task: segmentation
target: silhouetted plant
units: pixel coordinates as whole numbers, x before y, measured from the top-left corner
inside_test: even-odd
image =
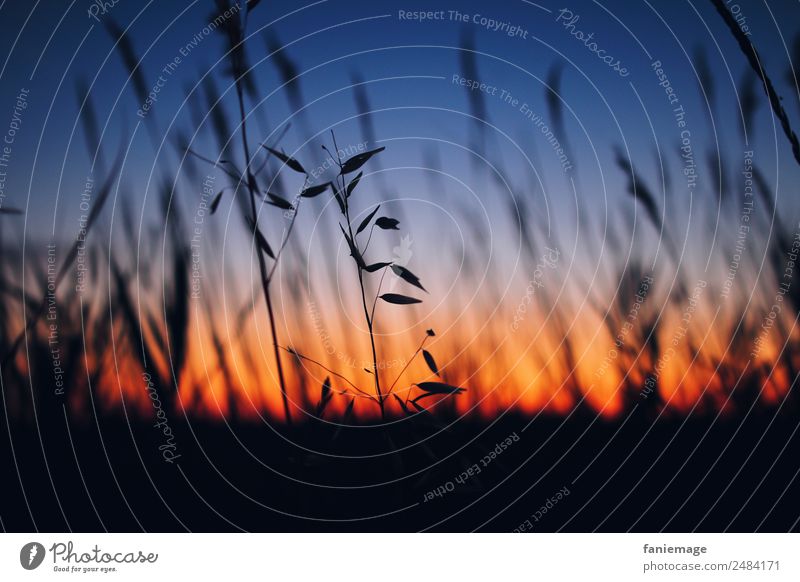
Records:
[[[399,230],[399,220],[385,215],[376,217],[381,206],[377,205],[356,226],[351,215],[351,198],[363,176],[363,171],[352,178],[348,177],[360,170],[368,161],[386,148],[382,147],[357,154],[347,159],[342,158],[333,131],[332,138],[335,156],[326,146],[322,146],[336,164],[339,172],[330,186],[344,222],[339,226],[356,268],[359,289],[364,318],[369,333],[373,368],[364,370],[373,376],[374,396],[362,390],[342,375],[332,372],[346,381],[362,395],[376,402],[380,409],[381,417],[385,419],[385,402],[415,357],[421,353],[432,373],[439,377],[440,371],[432,354],[424,348],[425,343],[436,334],[430,328],[415,352],[386,391],[382,390],[375,336],[376,311],[379,300],[389,304],[403,306],[421,303],[422,299],[399,293],[381,293],[385,277],[389,269],[397,276],[408,284],[427,293],[419,278],[407,268],[389,261],[370,262],[366,255],[375,230]],[[459,394],[466,389],[442,382],[428,381],[412,384],[405,401],[394,394],[396,400],[405,412],[411,414],[407,405],[409,401],[420,412],[425,410],[418,402],[424,398]],[[330,399],[330,381],[326,379],[317,409],[318,415],[322,412]],[[376,292],[370,304],[367,288],[367,277],[379,273],[380,277]],[[323,364],[289,349],[291,353],[329,370]],[[411,389],[415,385],[422,393],[410,400]],[[354,399],[348,404],[348,410],[352,409]]]
[[[291,424],[292,420],[288,399],[287,385],[280,353],[272,296],[270,286],[281,256],[294,227],[298,213],[299,203],[294,204],[281,195],[269,190],[261,191],[256,176],[258,172],[266,166],[266,160],[255,170],[248,137],[247,118],[245,107],[245,94],[250,87],[243,42],[246,20],[240,27],[231,20],[225,22],[231,48],[228,54],[233,75],[240,120],[240,132],[245,165],[242,173],[228,160],[213,161],[192,151],[197,157],[223,167],[228,175],[236,180],[235,187],[226,187],[219,191],[212,201],[210,207],[212,214],[216,211],[224,194],[230,190],[236,191],[243,185],[246,191],[249,204],[244,218],[251,235],[258,261],[261,286],[266,304],[274,355],[286,423]],[[276,252],[260,228],[257,198],[266,204],[292,213],[289,227]],[[304,177],[303,186],[298,198],[312,198],[327,190],[328,184],[309,186],[310,177],[299,161],[266,144],[261,144],[261,148],[277,158],[287,167]],[[250,2],[248,7],[251,11],[257,2]],[[267,265],[267,259],[273,264]]]
[[[795,160],[800,164],[800,141],[792,128],[787,114],[770,78],[765,71],[757,50],[748,37],[741,29],[723,0],[710,0],[735,38],[753,70],[760,79],[769,102],[775,115],[778,119],[785,134],[790,143]]]

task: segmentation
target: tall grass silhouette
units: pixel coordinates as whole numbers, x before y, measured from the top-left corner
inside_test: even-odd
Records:
[[[476,280],[483,264],[487,266],[480,292],[488,305],[503,305],[496,313],[473,301],[469,289],[455,288],[436,314],[438,321],[454,322],[454,331],[385,338],[376,329],[382,317],[415,325],[415,307],[426,288],[411,268],[386,256],[374,257],[373,237],[397,233],[404,222],[385,213],[387,206],[365,188],[364,169],[385,157],[383,146],[343,158],[335,139],[326,151],[338,169],[331,182],[312,178],[308,150],[290,148],[288,122],[272,129],[249,108],[262,91],[247,59],[246,18],[225,20],[227,69],[186,90],[189,116],[206,130],[217,151],[210,155],[176,133],[173,153],[186,158],[185,176],[166,166],[158,187],[160,227],[142,237],[142,257],[127,256],[118,245],[106,253],[108,198],[120,179],[120,152],[107,164],[87,81],[76,83],[85,139],[98,165],[98,189],[87,226],[93,278],[90,292],[81,298],[65,282],[74,272],[77,242],[61,255],[55,281],[65,380],[71,405],[90,395],[109,409],[120,403],[119,393],[134,395],[139,372],[150,372],[163,402],[176,412],[208,413],[219,393],[223,409],[235,421],[251,396],[254,409],[269,410],[268,378],[276,377],[283,420],[293,422],[292,405],[322,416],[358,417],[364,399],[382,416],[428,414],[425,403],[441,397],[444,405],[433,410],[494,414],[515,403],[527,412],[536,410],[620,413],[638,406],[658,412],[702,408],[746,411],[760,403],[797,405],[797,391],[790,388],[800,368],[798,337],[791,324],[800,309],[800,283],[795,272],[786,296],[788,307],[774,322],[774,335],[758,358],[749,357],[753,338],[759,337],[796,236],[778,206],[770,176],[756,161],[752,170],[761,207],[754,218],[775,230],[752,231],[749,243],[768,258],[761,275],[750,265],[741,266],[731,301],[720,309],[711,338],[694,325],[679,345],[671,372],[658,378],[654,393],[643,402],[639,392],[662,358],[698,278],[682,261],[681,218],[670,211],[679,187],[666,178],[680,160],[668,146],[657,181],[643,161],[612,145],[617,172],[627,184],[608,242],[614,251],[580,315],[598,331],[592,342],[572,324],[579,301],[557,289],[589,287],[583,272],[540,289],[514,342],[503,345],[506,327],[485,322],[511,320],[512,302],[497,282],[504,279],[485,248],[470,248],[459,276]],[[229,180],[217,190],[210,206],[215,221],[228,208],[240,222],[259,272],[254,288],[264,298],[271,362],[261,362],[250,341],[260,307],[236,295],[227,306],[213,283],[203,283],[202,332],[192,327],[188,210],[197,200],[185,181],[202,164]],[[302,279],[313,257],[296,242],[311,236],[298,215],[330,196],[338,213],[335,223],[320,209],[321,248],[330,249],[343,239],[350,256],[348,293],[355,292],[368,338],[371,366],[345,366],[315,345],[313,326],[301,317],[315,298]],[[14,279],[12,264],[20,251],[10,248],[0,258],[3,295],[0,301],[2,369],[21,415],[36,392],[24,389],[28,370],[46,385],[51,384],[46,325],[48,275],[29,260],[24,285]],[[741,119],[736,120],[742,137],[758,123],[759,107],[766,103],[779,122],[795,158],[800,161],[797,138],[778,92],[779,84],[768,76],[753,45],[745,38],[721,1],[712,0],[752,69],[740,77]],[[523,268],[533,272],[545,246],[557,240],[536,208],[537,184],[515,185],[504,218],[520,236]],[[711,150],[713,184],[705,184],[697,204],[708,231],[716,230],[716,209],[724,221],[735,221],[739,205],[731,178],[737,163]],[[274,35],[264,43],[294,111],[303,110],[305,97],[297,65]],[[540,94],[572,158],[577,154],[559,94],[569,71],[554,65]],[[656,282],[599,387],[592,388],[594,372],[621,332],[642,279],[654,271]],[[107,18],[107,24],[139,99],[146,97],[148,82],[131,41]],[[352,73],[352,108],[369,143],[382,136],[370,117],[371,97],[360,73]],[[651,268],[642,257],[624,263],[623,243],[637,225],[666,250]],[[721,123],[725,110],[707,56],[698,50],[693,58],[714,119]],[[465,34],[459,64],[472,78],[482,76],[474,38]],[[487,153],[496,138],[485,124],[469,123],[468,136],[474,151]],[[349,340],[357,327],[343,314],[327,309],[322,314],[332,333]],[[452,209],[474,240],[484,227],[472,208]],[[218,392],[206,387],[197,346],[208,346]],[[124,201],[110,219],[120,221],[129,241],[140,237]],[[714,312],[717,285],[712,281],[700,301],[699,318]],[[476,118],[489,116],[485,95],[469,94],[468,109]],[[0,228],[9,233],[22,220],[17,209],[1,208]],[[393,373],[381,366],[381,353],[411,354]],[[154,111],[144,123],[152,141],[166,131]],[[308,117],[296,117],[303,144],[316,144]],[[423,157],[434,167],[443,163],[439,146],[426,144]],[[729,258],[720,252],[709,260],[713,273],[724,272]],[[589,215],[585,229],[598,245],[602,226]],[[328,260],[315,276],[335,281],[334,261]],[[304,360],[330,374],[323,381],[298,363]],[[395,277],[409,292],[386,291],[385,282]],[[221,330],[220,320],[232,310],[232,330]],[[431,192],[441,188],[441,176],[430,173]],[[276,216],[290,216],[284,229],[274,224]],[[352,373],[369,375],[369,390]],[[756,301],[748,305],[746,289],[755,289]],[[486,170],[476,162],[470,169],[476,177]],[[785,82],[796,83],[796,72],[787,70]],[[108,346],[125,356],[117,364]],[[728,233],[720,233],[722,244],[734,242]],[[678,371],[683,364],[692,368],[685,378]],[[123,184],[138,195],[139,184]],[[215,14],[230,8],[219,1]],[[335,394],[349,397],[339,406]],[[293,293],[281,290],[291,280]],[[444,242],[441,253],[454,251]]]

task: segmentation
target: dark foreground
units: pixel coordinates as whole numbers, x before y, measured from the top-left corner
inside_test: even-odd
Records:
[[[785,531],[798,529],[800,486],[797,411],[758,410],[745,418],[685,417],[638,414],[612,422],[598,420],[586,411],[567,418],[540,416],[533,420],[507,415],[493,422],[464,418],[438,432],[429,418],[395,423],[391,428],[353,427],[338,430],[336,426],[310,422],[291,430],[264,424],[174,423],[177,458],[169,464],[159,451],[164,435],[149,423],[108,416],[67,423],[63,411],[39,415],[38,423],[3,424],[0,439],[0,460],[3,478],[0,518],[5,531],[351,531],[558,531]]]

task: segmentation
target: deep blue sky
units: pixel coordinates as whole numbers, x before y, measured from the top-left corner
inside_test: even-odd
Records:
[[[394,140],[382,159],[384,166],[423,166],[426,142],[397,138],[424,137],[468,145],[475,124],[463,115],[471,113],[467,90],[452,83],[452,75],[462,73],[459,48],[465,34],[474,36],[477,68],[479,80],[506,90],[544,116],[552,127],[542,86],[554,61],[564,63],[562,92],[568,137],[577,161],[581,202],[600,215],[626,183],[614,164],[612,146],[624,144],[653,181],[655,142],[674,160],[679,136],[664,94],[649,66],[653,58],[661,60],[685,108],[702,168],[714,140],[691,58],[699,46],[707,55],[715,86],[716,126],[725,157],[742,156],[734,89],[746,68],[744,58],[708,2],[603,2],[539,3],[544,9],[520,0],[457,3],[460,13],[478,14],[527,29],[529,38],[512,38],[471,22],[400,22],[397,10],[453,10],[445,2],[375,3],[329,1],[307,4],[263,1],[250,14],[248,52],[259,94],[266,96],[282,84],[273,59],[267,59],[266,39],[288,46],[284,51],[302,74],[300,86],[305,102],[321,99],[309,107],[304,122],[296,118],[282,145],[292,151],[305,141],[305,130],[320,131],[334,124],[341,143],[357,143],[365,140],[356,121],[343,121],[357,112],[349,86],[353,72],[369,83],[367,91],[372,109],[387,109],[372,116],[378,138]],[[0,125],[11,115],[18,88],[30,88],[29,106],[14,148],[5,205],[30,209],[28,227],[56,228],[58,235],[70,235],[89,162],[80,124],[71,142],[77,114],[76,80],[95,82],[91,93],[104,134],[103,147],[107,162],[140,120],[135,113],[141,104],[127,79],[128,74],[104,26],[86,15],[91,3],[85,1],[3,2],[0,14],[3,63]],[[121,0],[103,16],[127,28],[149,87],[156,84],[159,72],[207,23],[213,3],[136,2]],[[501,165],[514,189],[525,191],[534,181],[513,141],[538,164],[550,200],[572,196],[549,146],[515,107],[495,97],[484,97],[489,120],[509,137],[496,133],[487,142],[490,160]],[[166,139],[195,130],[181,104],[187,92],[208,69],[224,91],[229,85],[225,61],[217,63],[226,48],[222,35],[216,32],[198,44],[167,80],[148,122],[158,119],[159,138],[177,113],[177,118]],[[797,3],[785,1],[762,5],[748,2],[742,9],[768,71],[776,81],[792,118],[797,121],[798,106],[786,83],[787,51],[797,32]],[[760,89],[757,129],[753,137],[758,161],[774,183],[790,184],[797,176],[782,134],[776,133],[781,166],[775,164],[775,133]],[[503,193],[468,173],[470,157],[456,147],[443,145],[439,155],[443,168],[471,186],[486,207],[503,206]],[[139,201],[155,158],[145,125],[140,127],[130,149],[125,180]],[[631,76],[620,78],[554,20],[564,6],[581,17],[575,28],[593,33],[598,45],[625,64]],[[254,144],[269,134],[294,111],[284,90],[278,90],[254,112],[250,141]],[[402,177],[403,194],[424,196],[426,172],[409,172]],[[177,161],[172,151],[159,157],[155,179],[174,174]],[[216,154],[207,126],[199,135],[196,148],[211,156]],[[574,209],[554,203],[548,210],[570,222]],[[297,154],[307,161],[322,156],[316,145]],[[452,181],[443,186],[454,196],[465,195]],[[233,94],[224,98],[226,112],[235,113]],[[673,183],[680,183],[676,167],[671,173]],[[56,191],[61,196],[54,221]],[[703,187],[712,187],[706,174]],[[791,192],[779,191],[782,200]]]

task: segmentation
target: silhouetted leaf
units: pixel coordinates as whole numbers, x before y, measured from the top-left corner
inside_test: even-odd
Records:
[[[330,183],[325,183],[305,188],[300,194],[300,196],[308,198],[312,198],[317,196],[325,191],[330,185]]]
[[[343,417],[343,421],[347,421],[352,417],[354,405],[356,399],[353,397],[348,404]]]
[[[418,404],[417,404],[416,400],[412,400],[411,403],[419,412],[423,413],[427,413],[428,411],[427,409]]]
[[[353,411],[354,405],[356,399],[357,398],[353,397],[348,404],[345,411],[342,421],[337,428],[332,438],[334,440],[338,438],[342,429],[345,425],[345,423],[349,422],[353,415]]]
[[[89,93],[89,84],[87,80],[81,76],[76,83],[78,102],[81,106],[80,116],[82,121],[88,147],[92,156],[100,150],[99,141],[99,127],[94,102]]]
[[[269,199],[269,204],[273,205],[285,210],[292,210],[294,209],[291,203],[287,200],[273,193],[267,192],[267,196]]]
[[[423,356],[426,363],[432,372],[438,376],[440,375],[439,370],[436,363],[434,358],[431,353],[426,350],[423,350]]]
[[[345,204],[340,192],[337,190],[335,186],[333,186],[334,193],[334,197],[338,204],[341,212],[343,214],[345,214]]]
[[[356,234],[358,234],[364,230],[369,224],[372,219],[377,212],[380,207],[380,203],[361,223],[357,229]]]
[[[441,394],[435,393],[429,393],[425,393],[420,395],[414,398],[410,401],[412,404],[416,404],[421,400],[425,399],[426,398],[432,398],[437,396],[441,396]]]
[[[349,198],[352,193],[363,175],[364,174],[360,172],[348,185],[346,191],[346,197]]]
[[[379,228],[386,230],[399,230],[398,227],[399,221],[395,219],[386,217],[381,217],[377,219],[376,224]]]
[[[316,415],[317,417],[321,418],[324,411],[330,401],[332,397],[331,385],[330,381],[330,377],[326,377],[326,378],[322,385],[320,399],[317,406]]]
[[[392,265],[392,268],[395,273],[405,281],[426,292],[428,291],[421,285],[419,278],[412,273],[404,267],[399,265]]]
[[[426,329],[426,334],[430,337],[432,337],[436,335],[433,329],[428,329],[427,331]]]
[[[408,408],[404,401],[396,394],[392,394],[397,401],[400,406],[406,414],[413,414]]]
[[[268,242],[264,236],[258,228],[256,234],[256,239],[258,243],[259,248],[269,256],[270,258],[275,259],[275,256]]]
[[[115,22],[109,18],[103,18],[102,21],[109,33],[116,42],[120,54],[132,80],[133,86],[137,96],[138,101],[144,103],[148,96],[150,90],[146,81],[140,59],[133,47],[130,34],[126,34],[124,29]]]
[[[285,163],[288,167],[297,172],[305,174],[306,173],[302,165],[295,159],[286,155],[286,154],[280,151],[274,149],[262,144],[270,153],[278,158]]]
[[[270,258],[275,259],[275,256],[268,242],[258,227],[252,220],[249,216],[247,221],[250,228],[254,233],[255,238],[258,246],[260,250],[266,253]]]
[[[351,173],[357,170],[367,162],[373,156],[385,150],[385,147],[381,147],[376,149],[359,154],[350,158],[343,163],[341,170],[341,175]]]
[[[387,262],[378,262],[364,267],[364,270],[371,273],[379,270],[389,266],[393,263]]]
[[[225,190],[226,189],[221,189],[216,195],[212,201],[210,207],[210,213],[213,215],[216,211],[221,201],[222,196]]]
[[[416,384],[420,389],[430,394],[457,394],[466,391],[466,389],[439,382],[423,382]]]
[[[398,294],[391,293],[387,293],[380,296],[380,298],[389,303],[401,305],[413,304],[417,303],[421,303],[421,300],[411,297]]]
[[[359,267],[363,269],[366,265],[360,253],[340,223],[340,228],[344,236],[350,250],[351,257],[353,256]]]

